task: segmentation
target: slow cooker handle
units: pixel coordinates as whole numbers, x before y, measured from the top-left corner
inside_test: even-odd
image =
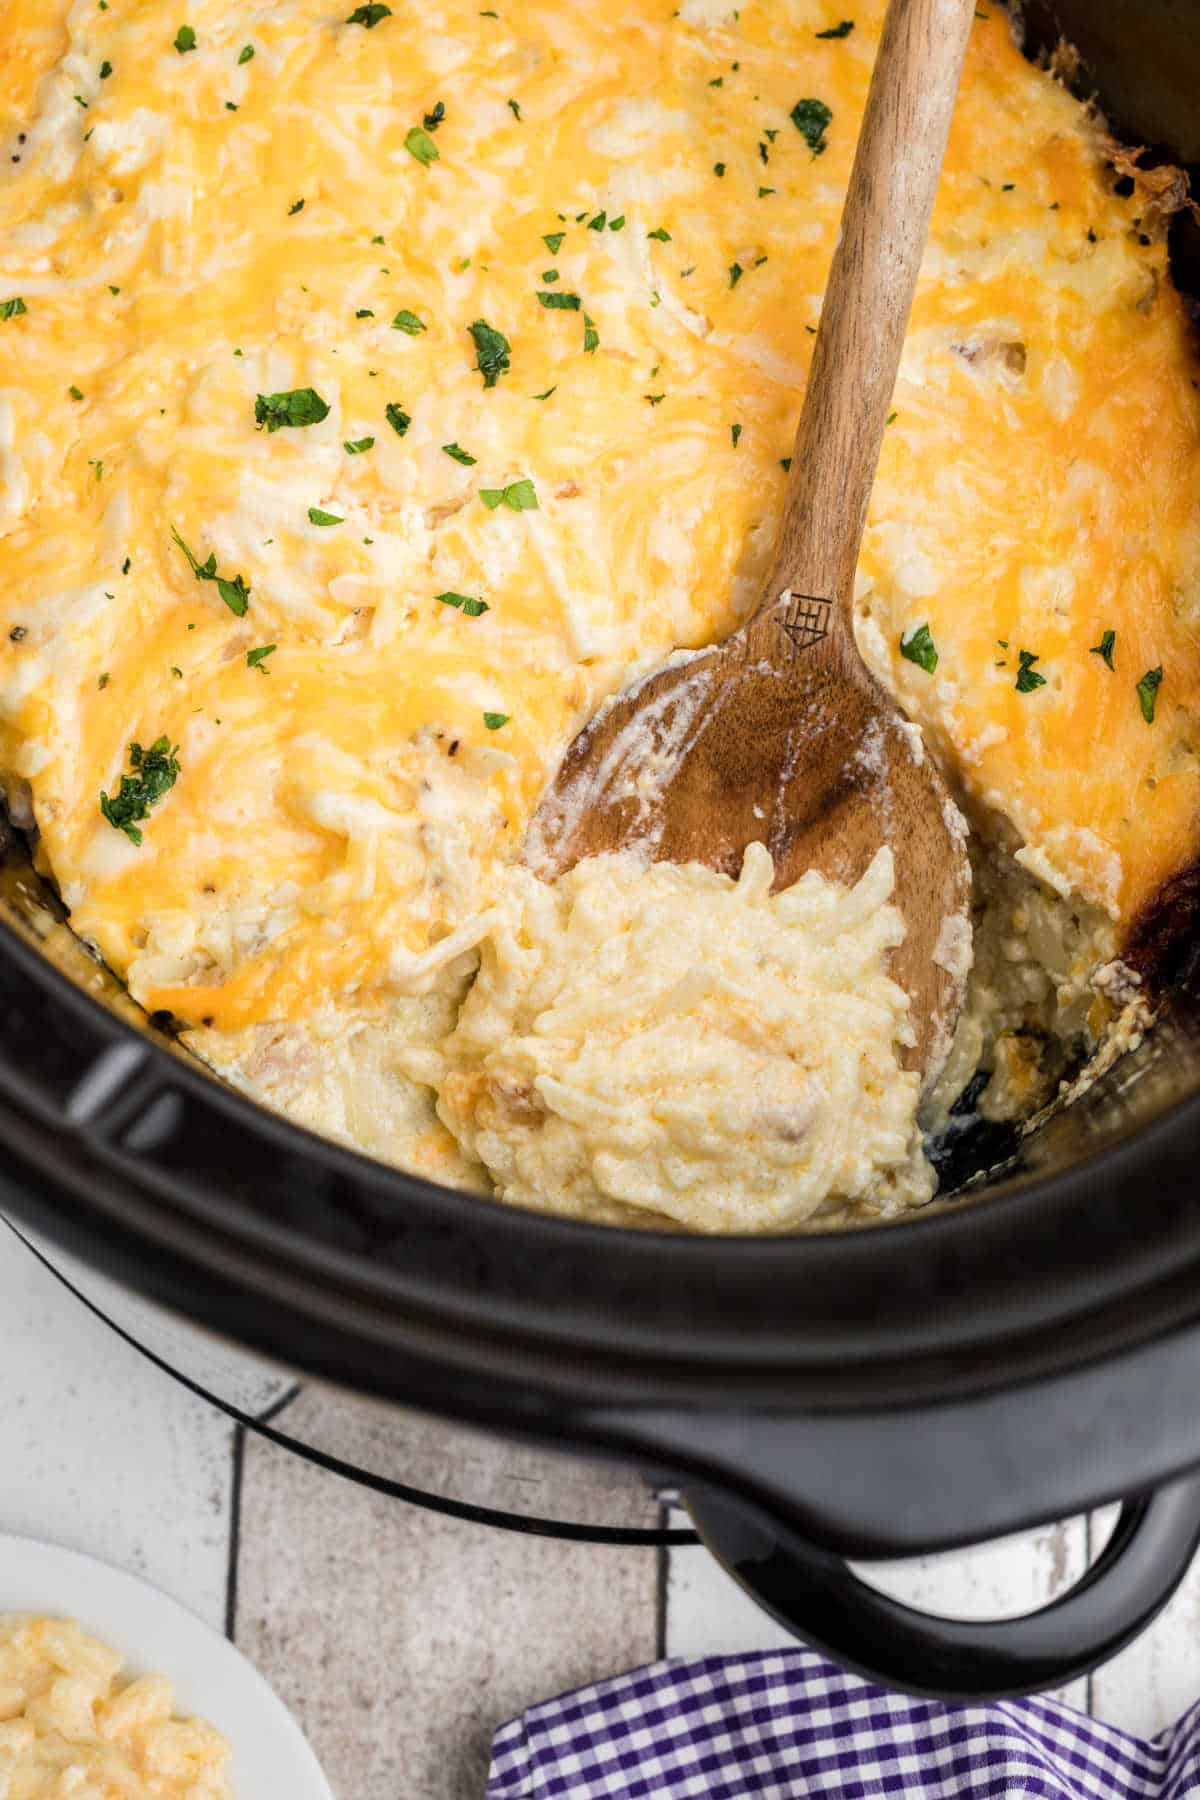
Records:
[[[877,1591],[859,1578],[844,1559],[816,1546],[763,1509],[709,1490],[688,1493],[689,1511],[706,1546],[764,1609],[810,1644],[871,1679],[902,1691],[960,1700],[994,1699],[1056,1687],[1108,1660],[1137,1636],[1166,1604],[1184,1575],[1200,1540],[1200,1475],[1197,1471],[1123,1503],[1113,1535],[1097,1560],[1070,1590],[1034,1614],[1003,1620],[954,1620],[922,1613]]]

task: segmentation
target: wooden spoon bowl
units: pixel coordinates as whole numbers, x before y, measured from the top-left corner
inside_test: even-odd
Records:
[[[906,937],[892,957],[891,973],[909,994],[917,1043],[905,1060],[931,1080],[949,1048],[970,964],[970,876],[964,823],[914,725],[863,663],[853,636],[853,586],[859,546],[973,13],[972,0],[892,0],[881,40],[806,390],[772,570],[759,611],[722,646],[677,656],[613,698],[574,740],[532,823],[525,860],[549,878],[585,857],[629,848],[656,860],[701,863],[735,877],[749,842],[762,841],[773,855],[776,888],[791,886],[810,867],[845,884],[858,880],[882,845],[891,846]]]

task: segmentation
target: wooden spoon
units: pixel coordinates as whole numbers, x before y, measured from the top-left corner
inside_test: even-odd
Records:
[[[771,571],[758,612],[722,646],[676,656],[613,698],[574,740],[532,823],[525,860],[548,879],[585,857],[629,848],[675,864],[697,861],[735,877],[749,841],[763,841],[774,859],[776,888],[791,886],[810,867],[846,884],[858,879],[884,842],[895,853],[896,899],[908,929],[890,970],[909,995],[918,1043],[906,1060],[931,1080],[947,1053],[969,966],[969,873],[963,823],[917,731],[861,660],[853,631],[853,583],[866,512],[925,240],[974,8],[973,0],[892,0],[881,39],[814,350]]]

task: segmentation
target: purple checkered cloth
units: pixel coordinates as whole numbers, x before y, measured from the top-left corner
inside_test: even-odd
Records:
[[[486,1800],[798,1800],[799,1795],[859,1800],[902,1795],[907,1800],[1004,1800],[1032,1795],[1044,1800],[1176,1800],[1200,1795],[1200,1703],[1177,1726],[1148,1743],[1045,1698],[989,1704],[954,1705],[903,1697],[848,1674],[812,1651],[798,1649],[735,1657],[663,1662],[538,1705],[496,1734]]]

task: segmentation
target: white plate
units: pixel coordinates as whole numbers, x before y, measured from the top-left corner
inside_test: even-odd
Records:
[[[178,1712],[202,1717],[217,1727],[233,1745],[232,1786],[237,1800],[333,1800],[332,1792],[297,1723],[263,1678],[228,1640],[177,1602],[146,1582],[86,1555],[16,1535],[0,1534],[0,1613],[28,1613],[71,1618],[127,1658],[127,1674],[161,1673],[174,1682]]]

